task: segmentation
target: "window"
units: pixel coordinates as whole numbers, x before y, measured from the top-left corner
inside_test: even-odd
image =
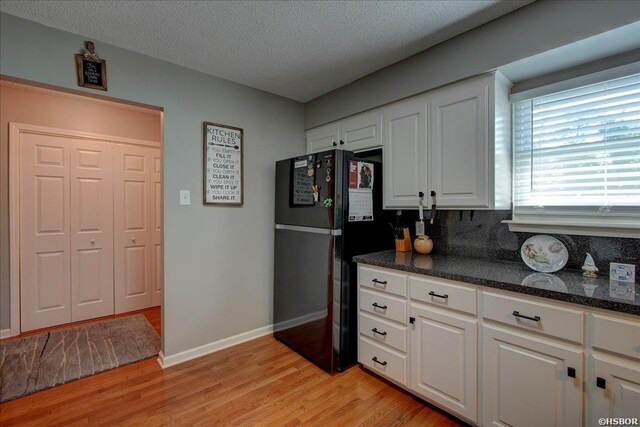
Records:
[[[514,150],[513,185],[514,222],[519,215],[545,217],[590,217],[602,226],[609,222],[640,218],[640,73],[518,101],[513,103]]]

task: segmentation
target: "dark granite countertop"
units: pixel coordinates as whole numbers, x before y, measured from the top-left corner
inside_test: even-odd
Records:
[[[584,278],[581,271],[567,269],[551,274],[535,272],[523,263],[453,255],[421,255],[413,253],[398,253],[392,250],[353,257],[355,262],[453,280],[509,291],[626,313],[640,316],[640,285],[609,281],[608,275],[602,273],[596,278]]]

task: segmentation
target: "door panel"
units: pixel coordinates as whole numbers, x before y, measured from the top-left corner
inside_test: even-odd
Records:
[[[475,422],[477,418],[477,320],[451,313],[447,314],[411,303],[411,315],[417,319],[411,329],[411,353],[412,369],[410,385],[415,392]]]
[[[640,362],[610,357],[605,355],[593,354],[591,358],[591,372],[586,389],[589,406],[588,426],[597,426],[600,418],[631,418],[640,419]],[[604,388],[597,387],[597,377],[605,380]]]
[[[113,147],[111,143],[94,141],[74,141],[71,150],[71,246],[72,254],[71,261],[72,281],[71,285],[72,321],[78,321],[114,314],[113,277]]]
[[[483,409],[485,426],[579,426],[582,422],[582,398],[583,352],[575,349],[531,336],[506,331],[486,325],[483,328]],[[568,377],[568,367],[575,368],[576,378]]]
[[[20,261],[21,283],[21,331],[27,331],[70,322],[71,316],[70,285],[70,185],[69,180],[70,140],[55,136],[20,133],[19,149],[20,153],[20,236],[21,246]]]
[[[161,172],[161,153],[159,149],[151,149],[150,153],[153,163],[153,167],[151,175],[152,191],[151,214],[151,263],[152,303],[155,306],[161,305],[163,299],[162,295],[163,285],[162,226],[162,195]]]
[[[114,231],[115,313],[121,313],[146,308],[152,305],[153,286],[151,282],[152,259],[150,250],[153,214],[152,179],[154,162],[152,153],[158,150],[138,146],[117,145],[115,149],[114,209]]]

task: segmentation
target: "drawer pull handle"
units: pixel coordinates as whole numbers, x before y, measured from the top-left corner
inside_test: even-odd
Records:
[[[437,294],[433,291],[430,291],[428,294],[431,296],[440,298],[444,299],[448,299],[449,296],[446,294]]]
[[[387,332],[385,331],[381,331],[383,332],[376,330],[378,329],[374,327],[372,330],[375,334],[380,334],[378,335],[386,336],[387,334]]]
[[[376,278],[375,278],[371,281],[375,284],[387,285],[387,281],[383,281],[379,280]]]
[[[596,380],[596,384],[598,388],[606,389],[606,382],[605,378],[599,377],[597,377]]]
[[[372,359],[373,362],[376,363],[381,364],[379,365],[386,366],[387,364],[387,362],[385,361],[379,361],[375,355]]]
[[[538,322],[541,320],[541,317],[537,316],[533,316],[533,317],[525,315],[520,314],[519,311],[513,311],[513,316],[530,320]]]
[[[374,308],[378,308],[384,310],[388,309],[386,305],[378,305],[377,303],[373,303],[372,305]]]

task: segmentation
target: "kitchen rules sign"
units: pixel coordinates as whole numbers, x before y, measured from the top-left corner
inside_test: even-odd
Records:
[[[218,205],[243,206],[243,129],[204,121],[203,131],[204,135],[204,205]]]

